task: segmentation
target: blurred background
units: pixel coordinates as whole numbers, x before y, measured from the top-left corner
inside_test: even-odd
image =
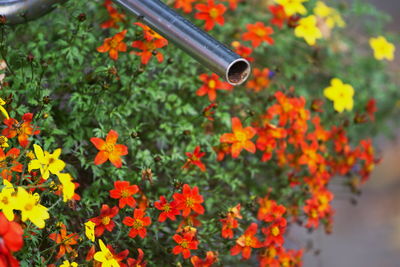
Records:
[[[354,198],[348,191],[341,188],[339,184],[332,184],[331,187],[336,195],[333,204],[336,211],[334,218],[333,235],[328,235],[322,230],[310,234],[302,228],[295,228],[293,235],[300,239],[293,242],[307,243],[310,247],[309,252],[305,254],[303,267],[400,267],[400,128],[397,135],[393,140],[383,136],[377,139],[377,155],[382,155],[382,161],[376,168],[370,180],[363,186],[362,195],[358,198]],[[392,19],[387,28],[391,33],[400,34],[400,0],[361,0],[373,4],[379,9],[391,15]],[[400,53],[400,45],[396,44],[397,48],[395,61],[390,65],[395,74],[395,78],[400,82]]]

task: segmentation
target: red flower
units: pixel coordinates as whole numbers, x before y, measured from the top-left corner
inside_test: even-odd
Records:
[[[118,138],[118,134],[115,130],[110,130],[107,136],[105,141],[102,139],[95,137],[91,138],[90,140],[93,144],[99,151],[94,161],[95,165],[99,165],[102,164],[108,160],[116,167],[119,168],[122,166],[121,156],[128,154],[128,148],[124,145],[116,144]]]
[[[249,259],[251,255],[251,252],[252,248],[259,248],[263,246],[263,245],[255,236],[258,227],[256,223],[252,223],[246,230],[244,234],[237,239],[235,246],[231,248],[231,255],[236,255],[240,253],[242,253],[242,258],[245,259]]]
[[[221,234],[223,238],[233,238],[233,231],[232,229],[238,228],[239,224],[236,218],[242,219],[242,217],[240,214],[240,208],[241,208],[240,204],[239,204],[229,210],[226,216],[226,218],[220,220],[222,224],[222,229]]]
[[[252,48],[243,45],[239,42],[237,41],[233,41],[231,45],[235,48],[235,52],[239,55],[244,58],[250,62],[253,62],[254,60],[254,58],[249,56],[252,54],[253,50]]]
[[[283,235],[285,233],[287,224],[286,219],[282,218],[281,218],[277,220],[276,220],[270,225],[268,227],[262,228],[262,232],[266,235],[265,245],[268,246],[272,245],[272,244],[281,246],[284,244],[284,240]]]
[[[129,253],[129,250],[127,249],[124,250],[119,253],[118,253],[113,249],[111,245],[107,244],[107,248],[108,248],[112,255],[111,257],[117,261],[120,266],[121,267],[127,267],[127,265],[121,262],[128,256]]]
[[[115,199],[119,199],[119,208],[123,208],[127,205],[133,208],[136,206],[136,202],[134,198],[132,196],[138,192],[140,188],[136,185],[132,185],[127,181],[115,181],[114,184],[115,189],[110,190],[110,197]]]
[[[183,236],[176,234],[173,236],[173,240],[179,244],[173,248],[172,252],[176,255],[182,253],[182,254],[185,259],[189,258],[191,254],[190,250],[192,250],[197,249],[199,241],[195,240],[194,236],[192,233],[188,232],[188,233],[183,234]]]
[[[159,216],[158,219],[159,222],[163,222],[168,218],[175,221],[176,219],[176,217],[175,216],[180,214],[179,210],[177,209],[177,205],[176,201],[173,201],[169,203],[167,202],[165,197],[164,196],[160,196],[160,200],[155,202],[154,201],[154,205],[157,209],[162,211]]]
[[[58,259],[65,255],[65,253],[70,253],[75,250],[73,250],[72,245],[76,245],[79,238],[78,234],[76,233],[67,234],[66,226],[65,225],[61,223],[61,226],[60,233],[50,233],[49,238],[56,242],[59,246],[59,251],[56,257]]]
[[[298,163],[302,165],[307,165],[309,169],[310,173],[312,173],[312,174],[317,170],[317,166],[324,163],[325,161],[324,157],[322,155],[318,154],[318,149],[319,147],[318,142],[314,141],[309,146],[306,142],[302,142],[302,149],[303,153],[298,160]]]
[[[139,248],[138,251],[138,257],[137,259],[129,258],[127,259],[128,267],[146,267],[147,263],[148,262],[144,261],[143,262],[144,254],[143,250]]]
[[[11,181],[12,177],[12,172],[19,172],[21,173],[23,169],[23,165],[16,160],[18,159],[20,154],[20,150],[16,148],[12,148],[5,154],[2,148],[0,148],[0,169],[2,169],[1,174],[2,178],[6,180]]]
[[[206,254],[206,258],[203,260],[201,259],[197,256],[192,256],[191,258],[191,262],[193,266],[194,267],[209,267],[213,265],[218,260],[217,255],[216,253],[212,251],[208,251]]]
[[[19,262],[13,257],[12,253],[18,251],[22,248],[23,244],[23,230],[21,226],[17,223],[12,221],[12,222],[8,221],[2,212],[0,212],[0,266],[9,267],[19,267]]]
[[[252,89],[256,92],[258,92],[262,90],[263,89],[268,88],[270,83],[270,79],[269,79],[272,73],[268,68],[261,69],[255,68],[253,70],[253,79],[248,81],[246,84],[246,87],[250,89]]]
[[[143,30],[143,36],[145,40],[149,41],[158,40],[156,39],[167,40],[164,38],[156,32],[146,25],[143,24],[139,22],[135,22],[137,23],[133,23],[133,24],[138,26],[142,28]]]
[[[224,19],[223,15],[226,11],[226,7],[222,4],[216,4],[215,5],[214,0],[208,0],[208,4],[196,4],[195,8],[200,12],[195,13],[195,18],[200,20],[204,20],[206,21],[205,26],[205,30],[208,31],[212,29],[215,25],[215,23],[222,25],[224,24]]]
[[[108,38],[105,39],[103,45],[97,48],[97,52],[104,53],[108,52],[111,59],[116,60],[118,59],[118,53],[121,52],[126,52],[127,50],[127,45],[123,41],[125,37],[127,30],[123,30],[123,31],[118,33],[112,37]]]
[[[240,153],[243,148],[251,153],[255,153],[256,147],[254,143],[249,139],[253,138],[256,133],[256,131],[254,128],[250,127],[243,128],[240,119],[236,117],[232,117],[232,127],[233,133],[227,133],[223,134],[220,138],[220,143],[227,143],[232,144],[231,153],[233,158],[237,158],[240,154]]]
[[[225,143],[221,143],[217,146],[214,146],[213,149],[217,154],[217,159],[218,161],[222,161],[224,158],[226,154],[230,154],[231,152],[231,150],[229,144]]]
[[[207,118],[210,121],[214,121],[213,114],[216,112],[212,110],[217,108],[217,104],[215,103],[211,103],[211,104],[204,108],[202,114],[203,112],[203,116]]]
[[[110,17],[110,19],[101,24],[101,28],[105,29],[108,28],[118,28],[118,27],[117,23],[122,22],[125,20],[125,15],[121,13],[120,13],[112,6],[112,2],[106,0],[104,4]]]
[[[219,76],[215,75],[217,74],[212,73],[211,75],[203,74],[200,75],[199,78],[203,83],[203,85],[197,90],[196,94],[199,96],[203,96],[207,94],[208,94],[209,99],[211,102],[215,101],[217,95],[216,94],[216,90],[232,90],[233,86],[232,87],[229,83],[220,81]]]
[[[2,135],[3,135],[8,138],[13,138],[18,135],[18,140],[20,145],[25,148],[28,146],[29,142],[28,137],[29,139],[29,135],[35,135],[40,133],[40,130],[34,130],[34,128],[31,124],[31,123],[33,119],[33,114],[31,113],[25,113],[22,117],[22,121],[20,122],[12,118],[6,119],[4,119],[4,124],[8,127],[4,129],[3,128]]]
[[[151,221],[150,217],[145,217],[145,211],[142,209],[135,209],[133,214],[133,218],[131,217],[126,217],[123,219],[123,223],[128,226],[132,227],[132,228],[129,233],[129,237],[134,238],[138,235],[142,238],[146,238],[145,237],[147,233],[146,227],[150,225]]]
[[[186,152],[186,155],[188,158],[186,162],[182,167],[183,169],[187,169],[188,168],[192,165],[194,165],[201,169],[202,172],[203,170],[203,173],[206,169],[205,165],[201,162],[201,158],[205,155],[205,152],[200,152],[200,146],[196,146],[195,150],[192,152],[194,153]]]
[[[192,11],[192,4],[197,1],[195,0],[175,0],[174,8],[181,9],[186,13],[191,13]]]
[[[118,207],[114,206],[111,210],[107,204],[103,204],[101,209],[100,216],[94,218],[88,219],[91,221],[95,223],[96,224],[95,229],[95,236],[97,237],[101,236],[104,232],[105,229],[111,232],[113,229],[115,225],[114,221],[111,219],[114,217],[118,214],[119,210]]]
[[[376,100],[373,98],[371,98],[367,103],[366,107],[365,108],[369,117],[371,121],[374,121],[375,117],[375,115],[374,115],[377,111]]]
[[[283,28],[282,27],[285,22],[289,18],[286,14],[283,6],[281,5],[273,5],[269,6],[270,13],[272,13],[274,17],[270,20],[270,23],[275,25],[279,27],[279,28]]]
[[[141,56],[141,63],[145,65],[146,65],[154,54],[159,62],[162,62],[164,58],[162,53],[161,53],[155,50],[161,48],[168,44],[168,41],[165,39],[155,39],[157,40],[149,41],[136,41],[132,42],[132,47],[137,48],[143,51],[138,52],[134,51],[133,52],[133,53],[139,56]]]
[[[191,189],[189,185],[185,184],[183,188],[182,194],[176,192],[173,196],[174,200],[177,202],[177,206],[178,210],[182,210],[182,214],[185,218],[189,215],[192,210],[197,213],[199,214],[203,214],[204,212],[204,208],[200,203],[204,202],[203,197],[199,194],[199,190],[197,186],[193,187],[193,189]]]
[[[269,36],[274,32],[272,28],[268,26],[266,26],[261,22],[257,22],[254,24],[249,24],[246,26],[248,31],[242,35],[242,39],[245,41],[251,41],[253,47],[258,47],[262,42],[266,42],[271,45],[274,44],[274,40]]]

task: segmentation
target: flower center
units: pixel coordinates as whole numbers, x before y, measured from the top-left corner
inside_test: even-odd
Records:
[[[136,219],[133,225],[134,230],[135,229],[138,229],[143,228],[143,224],[142,220]]]
[[[169,212],[171,209],[170,205],[169,204],[165,204],[163,208],[163,209],[165,212]]]
[[[111,219],[110,218],[109,216],[104,216],[106,217],[103,217],[101,221],[103,225],[108,225],[109,224]]]
[[[266,31],[264,29],[260,28],[256,30],[255,29],[255,33],[258,37],[262,37],[266,35]]]
[[[210,17],[214,19],[218,17],[219,16],[219,12],[218,9],[214,8],[211,8],[210,12],[209,10]]]
[[[3,196],[3,199],[2,197],[1,202],[5,205],[7,205],[9,202],[9,200],[7,196]]]
[[[126,198],[130,196],[130,194],[128,190],[123,189],[121,192],[121,194],[122,198]]]
[[[237,131],[236,133],[235,131],[235,135],[236,139],[240,142],[243,142],[247,140],[247,137],[245,133],[243,132],[245,131]]]
[[[24,207],[25,211],[31,211],[33,209],[34,205],[31,203],[27,203]]]
[[[271,232],[273,236],[278,236],[280,233],[280,231],[278,227],[277,226],[273,226],[275,227],[272,227]]]
[[[245,246],[250,247],[252,247],[254,242],[253,243],[253,239],[252,236],[246,236],[245,239]]]
[[[114,144],[106,144],[106,149],[105,150],[110,153],[112,153],[114,150]]]
[[[189,196],[186,200],[186,206],[192,208],[194,205],[194,200],[190,197]]]
[[[189,246],[189,245],[187,241],[185,240],[180,243],[181,247],[185,248],[186,250]]]
[[[212,89],[214,89],[216,87],[216,83],[215,80],[210,80],[208,83],[208,87]]]
[[[116,48],[118,45],[119,44],[117,40],[113,39],[110,41],[110,47],[112,48]]]

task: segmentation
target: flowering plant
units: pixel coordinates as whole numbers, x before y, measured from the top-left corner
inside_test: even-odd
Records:
[[[384,33],[382,29],[386,16],[357,2],[351,6],[339,6],[314,0],[172,0],[166,2],[254,64],[252,74],[244,85],[234,88],[196,63],[154,30],[125,13],[110,1],[84,1],[70,0],[50,14],[29,24],[12,26],[1,23],[0,56],[0,109],[3,123],[0,139],[0,266],[219,266],[301,266],[303,253],[308,253],[305,242],[293,245],[289,241],[289,229],[296,224],[311,230],[322,228],[328,233],[334,232],[334,211],[331,205],[335,195],[329,184],[335,179],[352,194],[358,195],[379,160],[379,153],[375,153],[372,138],[376,133],[387,129],[387,123],[397,111],[399,94],[387,68],[389,62],[394,59],[395,44],[400,37]],[[367,34],[359,38],[346,33],[351,21],[362,20],[364,16],[375,17],[374,23],[366,26]]]

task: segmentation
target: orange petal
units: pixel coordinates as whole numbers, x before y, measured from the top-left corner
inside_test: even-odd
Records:
[[[235,117],[233,117],[232,120],[232,126],[233,132],[240,131],[242,131],[243,128],[241,122],[239,118]]]
[[[118,133],[115,131],[111,129],[107,135],[106,140],[107,143],[111,144],[115,144],[118,138]]]
[[[109,157],[108,152],[104,151],[100,151],[96,156],[95,160],[94,161],[95,165],[99,165],[102,164],[107,161]]]
[[[105,148],[105,141],[102,139],[95,137],[91,138],[90,140],[93,144],[98,150],[104,150]]]

